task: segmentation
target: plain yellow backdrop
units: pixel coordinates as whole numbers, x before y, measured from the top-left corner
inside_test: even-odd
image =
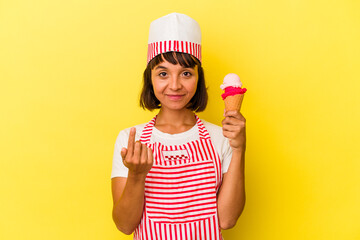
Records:
[[[166,1],[90,1],[0,0],[0,122],[1,126],[0,155],[0,239],[104,240],[133,239],[117,231],[111,217],[112,203],[110,177],[115,138],[121,129],[149,121],[156,112],[143,111],[137,102],[146,61],[148,29],[151,21],[172,12],[184,13],[198,21],[202,30],[203,61],[210,99],[206,110],[200,117],[219,125],[223,117],[223,105],[219,86],[227,73],[237,73],[248,90],[241,111],[247,121],[246,182],[247,201],[245,209],[235,228],[223,232],[225,239],[266,240],[360,240],[360,153],[359,149],[360,31],[360,1],[291,0],[211,1],[200,0]]]

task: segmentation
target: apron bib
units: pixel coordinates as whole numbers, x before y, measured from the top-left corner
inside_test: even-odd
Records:
[[[217,192],[220,186],[222,178],[221,171],[221,162],[218,154],[215,150],[209,134],[205,127],[196,114],[195,116],[199,135],[199,139],[178,145],[164,145],[158,142],[150,143],[151,134],[155,124],[156,116],[144,127],[140,140],[144,144],[151,148],[153,152],[154,163],[145,180],[145,201],[144,212],[140,223],[134,233],[134,239],[141,240],[222,240],[217,211]]]

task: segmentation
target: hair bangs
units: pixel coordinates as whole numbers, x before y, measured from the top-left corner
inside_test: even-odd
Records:
[[[197,65],[201,66],[201,62],[191,55],[180,52],[165,52],[156,57],[149,62],[149,67],[152,69],[159,64],[165,61],[164,60],[164,59],[174,65],[180,64],[183,67],[189,68],[193,68]]]

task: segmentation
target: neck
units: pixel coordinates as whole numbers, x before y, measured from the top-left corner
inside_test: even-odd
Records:
[[[176,110],[172,110],[166,109],[161,108],[157,116],[157,118],[155,124],[156,128],[157,128],[161,131],[172,134],[184,132],[184,131],[188,130],[193,127],[196,123],[196,119],[194,114],[191,110],[187,109],[180,110],[180,111]]]

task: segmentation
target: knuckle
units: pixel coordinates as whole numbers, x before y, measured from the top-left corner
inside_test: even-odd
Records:
[[[134,162],[133,158],[127,158],[126,157],[125,162],[129,164],[133,164]]]

